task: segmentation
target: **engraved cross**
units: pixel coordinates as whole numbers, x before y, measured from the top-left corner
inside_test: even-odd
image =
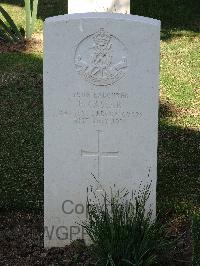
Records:
[[[110,157],[110,158],[114,157],[118,157],[119,153],[119,151],[109,152],[104,152],[100,150],[100,136],[102,132],[103,131],[97,130],[97,134],[98,146],[97,151],[89,151],[81,150],[81,156],[90,157],[97,157],[98,168],[97,169],[97,174],[98,182],[100,179],[100,168],[101,158],[104,157]],[[100,190],[100,184],[96,190]]]

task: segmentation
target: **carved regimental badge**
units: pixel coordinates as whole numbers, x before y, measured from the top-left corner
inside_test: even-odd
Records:
[[[125,76],[127,69],[127,50],[123,43],[117,38],[111,34],[107,32],[102,28],[100,30],[82,40],[78,45],[75,54],[75,66],[78,73],[86,80],[95,85],[99,86],[103,86],[110,85],[114,83],[120,79]]]

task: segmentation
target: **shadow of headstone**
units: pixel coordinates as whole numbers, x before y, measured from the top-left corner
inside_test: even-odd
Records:
[[[199,4],[199,0],[191,0],[189,1],[185,0],[179,1],[181,0],[142,0],[144,1],[138,0],[131,0],[131,14],[137,14],[135,15],[145,16],[161,20],[161,24],[163,33],[161,36],[163,40],[169,39],[175,37],[171,31],[174,30],[188,30],[196,32],[199,32],[200,28],[200,21]]]
[[[200,139],[200,131],[197,129],[188,128],[169,123],[169,118],[175,118],[179,116],[178,109],[170,103],[166,103],[160,102],[159,119],[159,127],[158,150],[158,184],[157,188],[158,208],[160,211],[168,209],[169,213],[173,213],[178,212],[182,213],[187,212],[191,209],[191,211],[200,204],[200,199],[198,195],[200,194],[200,163],[199,165],[200,157],[200,151],[199,147]]]

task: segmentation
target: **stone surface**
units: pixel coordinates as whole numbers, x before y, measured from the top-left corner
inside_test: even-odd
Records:
[[[69,14],[76,13],[96,12],[103,12],[120,13],[129,14],[130,12],[130,0],[68,0],[68,12]]]
[[[44,67],[44,170],[45,185],[44,192],[45,237],[44,242],[46,247],[57,246],[63,246],[72,240],[84,237],[82,229],[77,223],[86,217],[85,209],[87,193],[87,188],[92,186],[97,193],[101,193],[102,187],[108,190],[115,185],[119,189],[126,188],[132,190],[138,189],[141,180],[144,185],[152,182],[149,203],[155,214],[156,206],[157,148],[158,104],[160,22],[149,18],[129,15],[101,13],[89,13],[60,16],[47,19],[45,23]]]

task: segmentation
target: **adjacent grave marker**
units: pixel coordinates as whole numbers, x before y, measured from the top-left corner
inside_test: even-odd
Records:
[[[76,13],[96,12],[107,12],[120,13],[129,14],[130,12],[130,0],[68,0],[68,12],[69,14]]]
[[[145,184],[152,182],[149,203],[155,214],[156,206],[157,148],[158,104],[160,22],[153,19],[129,15],[101,13],[89,13],[87,14],[77,14],[48,18],[45,23],[44,68],[44,138],[45,162],[44,169],[45,183],[44,196],[45,236],[44,242],[46,247],[63,246],[75,239],[85,237],[83,230],[78,224],[86,215],[86,207],[87,187],[91,187],[100,192],[103,187],[108,190],[115,185],[119,189],[126,188],[130,190],[138,188],[141,181]]]

